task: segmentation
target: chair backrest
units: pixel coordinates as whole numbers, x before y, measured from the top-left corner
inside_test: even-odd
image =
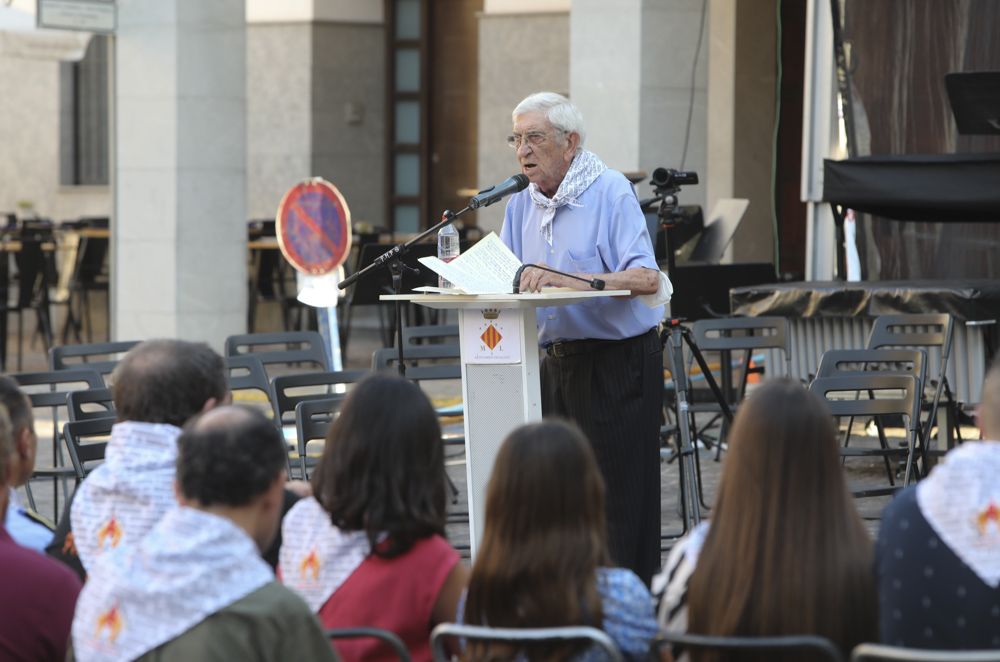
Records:
[[[52,370],[83,369],[95,370],[102,375],[109,375],[114,369],[124,354],[141,342],[139,341],[114,341],[116,342],[83,344],[58,346],[50,348],[50,366]]]
[[[107,445],[115,419],[106,417],[88,420],[72,421],[65,423],[63,427],[63,434],[78,481],[82,481],[89,471],[87,464],[104,460]]]
[[[337,395],[337,387],[355,383],[369,374],[367,371],[351,370],[347,371],[319,372],[276,376],[271,382],[271,401],[276,423],[280,425],[292,423],[296,407],[301,401],[326,400]]]
[[[72,391],[67,394],[67,406],[69,421],[78,421],[108,418],[117,418],[112,395],[109,388],[98,388],[79,391]]]
[[[698,320],[692,326],[692,332],[695,342],[702,351],[770,349],[782,349],[788,354],[788,339],[787,320],[782,317],[748,317],[746,318],[723,318]]]
[[[414,381],[461,379],[460,348],[458,344],[442,344],[425,346],[404,346],[404,360],[406,364],[406,378]],[[395,347],[377,349],[373,354],[372,371],[397,370],[398,352]],[[427,363],[444,359],[446,363]]]
[[[67,393],[74,390],[97,389],[106,387],[98,371],[87,369],[72,369],[67,370],[12,374],[11,376],[19,385],[28,397],[33,407],[61,407],[67,405]]]
[[[229,388],[231,392],[252,390],[262,392],[266,396],[270,396],[270,386],[268,377],[260,360],[255,355],[248,354],[236,356],[228,356],[224,359],[227,371]]]
[[[309,441],[325,439],[330,425],[335,417],[335,412],[342,403],[346,395],[338,394],[321,399],[301,401],[295,406],[296,441],[302,479],[308,479],[307,457]]]
[[[452,623],[441,623],[434,628],[431,634],[432,655],[436,662],[445,662],[449,659],[445,651],[445,639],[453,637],[474,641],[487,641],[508,643],[512,645],[553,641],[586,641],[601,649],[610,661],[621,662],[623,658],[616,645],[606,633],[593,627],[581,626],[543,628],[494,628],[482,626],[463,625]]]
[[[834,416],[867,416],[891,414],[900,414],[906,417],[908,429],[911,433],[915,431],[919,421],[919,393],[917,379],[914,375],[895,374],[889,375],[873,373],[869,375],[859,374],[818,378],[810,384],[809,389],[823,397]],[[850,398],[829,398],[829,394],[838,392],[848,394]],[[874,397],[857,399],[856,394],[865,391],[871,392]]]
[[[318,332],[304,331],[268,333],[254,333],[229,336],[225,343],[225,356],[235,356],[253,354],[265,368],[272,365],[307,363],[320,370],[331,370],[330,360],[322,337]]]
[[[811,659],[824,659],[830,662],[842,662],[844,658],[836,646],[829,640],[819,636],[809,635],[759,637],[736,637],[714,636],[681,633],[661,632],[656,641],[657,646],[666,643],[677,644],[687,649],[726,651],[750,653],[755,652],[762,653],[766,652],[777,653],[784,652],[804,655],[808,654]]]
[[[941,314],[915,314],[881,315],[875,319],[868,340],[868,349],[875,349],[889,347],[940,347],[942,354],[942,363],[945,363],[950,353],[953,333],[952,317],[946,313]],[[914,327],[930,327],[930,330],[912,330]],[[944,365],[942,365],[942,375],[944,372]]]
[[[432,341],[448,339],[455,343],[459,338],[459,327],[456,323],[451,325],[436,325],[408,326],[403,328],[402,333],[404,347],[414,345],[418,345],[423,340]]]
[[[394,633],[383,629],[368,627],[361,627],[357,628],[339,628],[327,630],[326,635],[329,639],[336,640],[340,639],[375,638],[382,642],[391,649],[401,662],[410,662],[411,658],[408,650],[400,638]]]
[[[827,350],[821,357],[817,371],[816,378],[839,376],[882,374],[911,374],[916,377],[921,386],[925,383],[926,373],[926,352],[922,349],[874,349],[852,350]]]
[[[898,647],[869,643],[864,643],[855,647],[851,655],[851,662],[890,662],[894,661],[917,662],[1000,662],[1000,649],[994,650],[927,650]]]

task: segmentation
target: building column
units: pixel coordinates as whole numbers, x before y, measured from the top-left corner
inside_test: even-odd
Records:
[[[116,178],[115,182],[113,338],[124,339],[167,337],[206,341],[220,349],[226,336],[245,331],[247,297],[246,274],[246,122],[245,12],[243,0],[192,3],[185,0],[158,0],[154,2],[119,2],[116,41]]]

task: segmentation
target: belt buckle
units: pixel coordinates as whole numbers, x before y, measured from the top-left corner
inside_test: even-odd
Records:
[[[562,358],[566,356],[564,351],[565,347],[565,343],[561,342],[553,342],[547,347],[547,352],[550,356],[558,358]]]

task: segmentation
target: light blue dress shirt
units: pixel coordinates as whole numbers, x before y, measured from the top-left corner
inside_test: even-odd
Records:
[[[21,504],[16,492],[10,488],[8,504],[5,517],[5,526],[12,539],[20,545],[44,553],[46,547],[53,538],[53,531],[27,514]]]
[[[603,273],[618,272],[633,268],[646,267],[659,272],[645,221],[632,186],[620,172],[607,169],[579,197],[576,204],[567,204],[557,209],[552,224],[553,246],[549,246],[540,230],[544,210],[533,203],[528,189],[514,195],[507,204],[501,239],[523,263],[543,264],[564,272]],[[658,324],[664,313],[663,306],[649,307],[637,298],[602,297],[571,305],[539,308],[537,314],[540,345],[562,340],[589,339],[623,339],[641,335]]]

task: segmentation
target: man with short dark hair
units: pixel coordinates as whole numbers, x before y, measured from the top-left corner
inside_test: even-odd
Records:
[[[985,378],[977,417],[983,441],[967,441],[947,454],[918,485],[902,490],[884,509],[876,549],[876,568],[879,596],[880,639],[885,644],[928,649],[1000,649],[1000,466],[1000,360],[992,365]]]
[[[334,660],[333,650],[314,615],[302,599],[275,581],[273,572],[258,554],[275,539],[282,510],[286,459],[284,442],[276,427],[257,410],[226,405],[194,420],[179,438],[175,489],[180,506],[167,513],[139,542],[110,551],[93,563],[73,621],[73,652],[78,660],[155,660],[159,662],[199,660]]]
[[[5,408],[0,404],[0,659],[15,661],[64,660],[75,605],[80,589],[80,581],[67,568],[39,554],[16,543],[5,528],[4,517],[7,508],[8,486],[13,482],[15,470],[15,448],[12,425]]]
[[[172,487],[177,453],[176,442],[183,424],[192,417],[227,401],[229,394],[223,358],[206,344],[175,340],[151,340],[137,345],[124,356],[112,375],[112,393],[118,418],[107,446],[105,462],[88,475],[75,494],[71,507],[72,543],[84,569],[88,569],[102,553],[128,542],[137,543],[165,512],[176,505]]]
[[[6,511],[6,528],[11,537],[19,544],[43,552],[53,537],[52,525],[41,515],[25,507],[20,501],[15,488],[23,486],[29,482],[34,470],[37,447],[37,436],[35,432],[31,403],[14,380],[6,376],[0,376],[0,403],[6,407],[13,427],[13,453],[10,458],[12,475]]]

